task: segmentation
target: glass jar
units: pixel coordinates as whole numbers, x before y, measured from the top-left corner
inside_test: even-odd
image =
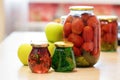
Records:
[[[54,53],[54,54],[52,58],[52,68],[57,72],[68,72],[73,71],[73,70],[76,66],[75,61],[74,54],[72,49],[73,45],[71,42],[56,42],[54,43],[56,47]]]
[[[49,70],[51,66],[51,59],[50,54],[48,50],[48,43],[34,43],[32,44],[31,44],[33,48],[32,49],[31,53],[29,55],[28,59],[28,63],[29,67],[33,73],[47,73]]]
[[[100,52],[100,25],[99,21],[96,16],[95,16],[93,12],[94,8],[95,7],[89,6],[72,6],[68,9],[70,9],[70,12],[67,17],[64,23],[63,32],[64,36],[64,40],[67,41],[69,41],[73,43],[74,44],[73,49],[75,57],[76,62],[76,66],[79,67],[89,67],[94,65],[98,60]]]
[[[100,20],[101,28],[101,51],[116,51],[117,49],[117,38],[118,30],[117,32],[118,29],[117,16],[98,16],[99,20]]]
[[[64,24],[64,22],[67,16],[65,15],[63,16],[61,16],[60,20],[61,18],[61,22],[59,23]]]

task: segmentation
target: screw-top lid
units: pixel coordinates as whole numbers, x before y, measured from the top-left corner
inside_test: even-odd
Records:
[[[105,15],[101,15],[103,16],[98,16],[98,19],[101,20],[108,20],[106,21],[111,22],[117,20],[119,18],[117,16]]]
[[[57,42],[54,43],[56,47],[73,47],[73,43],[72,42],[68,42],[61,41]]]
[[[32,41],[31,46],[36,47],[48,47],[49,46],[48,42],[33,42]]]
[[[94,10],[94,7],[92,6],[70,6],[69,9],[72,10],[81,10],[85,11],[90,10]]]

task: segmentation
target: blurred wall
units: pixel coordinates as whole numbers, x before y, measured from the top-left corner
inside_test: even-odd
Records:
[[[4,5],[3,1],[5,0],[0,0],[0,40],[1,42],[4,37],[5,31],[4,32],[5,28],[5,22],[4,9]]]
[[[12,32],[17,30],[16,29],[16,28],[20,29],[21,27],[24,28],[25,28],[26,25],[28,20],[28,12],[27,14],[28,10],[28,6],[27,8],[28,4],[28,0],[4,0],[5,2],[5,32],[7,36]]]

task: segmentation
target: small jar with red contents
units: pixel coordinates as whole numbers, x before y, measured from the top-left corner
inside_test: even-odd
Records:
[[[112,51],[116,51],[117,49],[117,38],[118,30],[117,32],[118,29],[117,16],[98,16],[99,20],[100,20],[101,28],[101,51],[109,51],[107,52]]]
[[[76,62],[76,66],[79,67],[90,67],[94,65],[98,60],[100,53],[100,25],[99,21],[93,11],[94,11],[94,7],[92,6],[72,6],[68,9],[70,9],[70,12],[67,17],[64,23],[63,31],[64,39],[65,41],[69,41],[73,43],[74,44],[73,49],[75,57]]]
[[[33,73],[47,73],[49,70],[51,66],[51,59],[50,54],[48,50],[48,43],[44,42],[46,43],[41,42],[43,43],[33,43],[31,44],[33,48],[32,49],[31,53],[29,55],[28,59],[28,63],[29,67]]]

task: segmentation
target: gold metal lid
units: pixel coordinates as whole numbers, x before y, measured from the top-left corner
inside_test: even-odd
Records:
[[[73,43],[72,42],[68,42],[61,41],[57,42],[54,43],[56,47],[73,47]]]
[[[37,47],[48,47],[49,46],[48,42],[34,42],[30,44],[32,45],[30,46]]]
[[[72,10],[84,10],[82,11],[94,10],[94,7],[92,6],[70,6],[69,9]]]
[[[103,16],[98,16],[98,19],[101,20],[106,20],[110,22],[117,20],[119,18],[117,16],[107,15],[101,15]]]

